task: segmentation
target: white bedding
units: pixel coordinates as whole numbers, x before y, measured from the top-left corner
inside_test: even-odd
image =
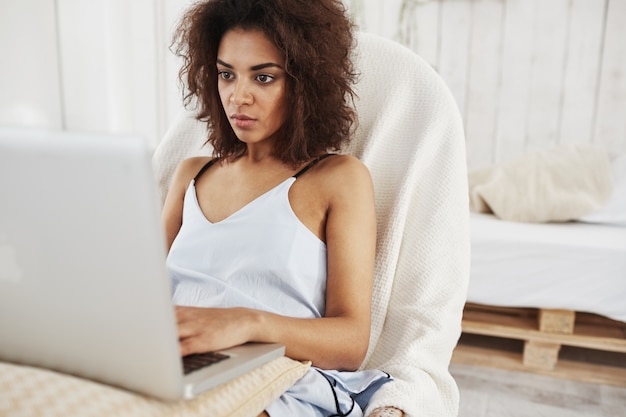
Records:
[[[470,222],[472,251],[471,276],[468,295],[468,302],[497,306],[565,309],[599,314],[626,323],[626,226],[615,226],[579,223],[521,223],[501,220],[492,215],[472,213]]]

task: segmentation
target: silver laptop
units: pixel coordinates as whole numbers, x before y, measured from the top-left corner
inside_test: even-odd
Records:
[[[136,137],[0,128],[0,360],[42,367],[80,376],[164,399],[188,398],[227,381],[284,354],[284,347],[276,344],[248,344],[222,352],[228,359],[184,375],[180,357],[170,283],[165,267],[166,252],[160,217],[160,200],[152,170],[150,150],[143,140]]]

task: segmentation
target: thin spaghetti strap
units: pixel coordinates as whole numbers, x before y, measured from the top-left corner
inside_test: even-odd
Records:
[[[292,177],[297,178],[303,174],[309,169],[320,161],[330,156],[337,155],[332,153],[328,153],[319,156],[314,159],[310,162],[303,168],[295,174]]]
[[[217,161],[217,158],[216,158],[208,161],[200,170],[196,175],[194,178],[194,182],[198,182],[197,181],[202,174]]]

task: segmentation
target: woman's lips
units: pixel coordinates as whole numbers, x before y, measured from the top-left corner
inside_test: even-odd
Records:
[[[235,125],[239,128],[248,128],[252,126],[256,120],[249,116],[242,114],[236,114],[231,116],[232,121],[233,120]]]

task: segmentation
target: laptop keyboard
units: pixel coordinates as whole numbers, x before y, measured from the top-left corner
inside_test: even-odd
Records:
[[[230,357],[225,354],[214,352],[205,352],[207,353],[194,354],[183,357],[183,364],[184,374],[188,374],[199,369],[212,365]]]

